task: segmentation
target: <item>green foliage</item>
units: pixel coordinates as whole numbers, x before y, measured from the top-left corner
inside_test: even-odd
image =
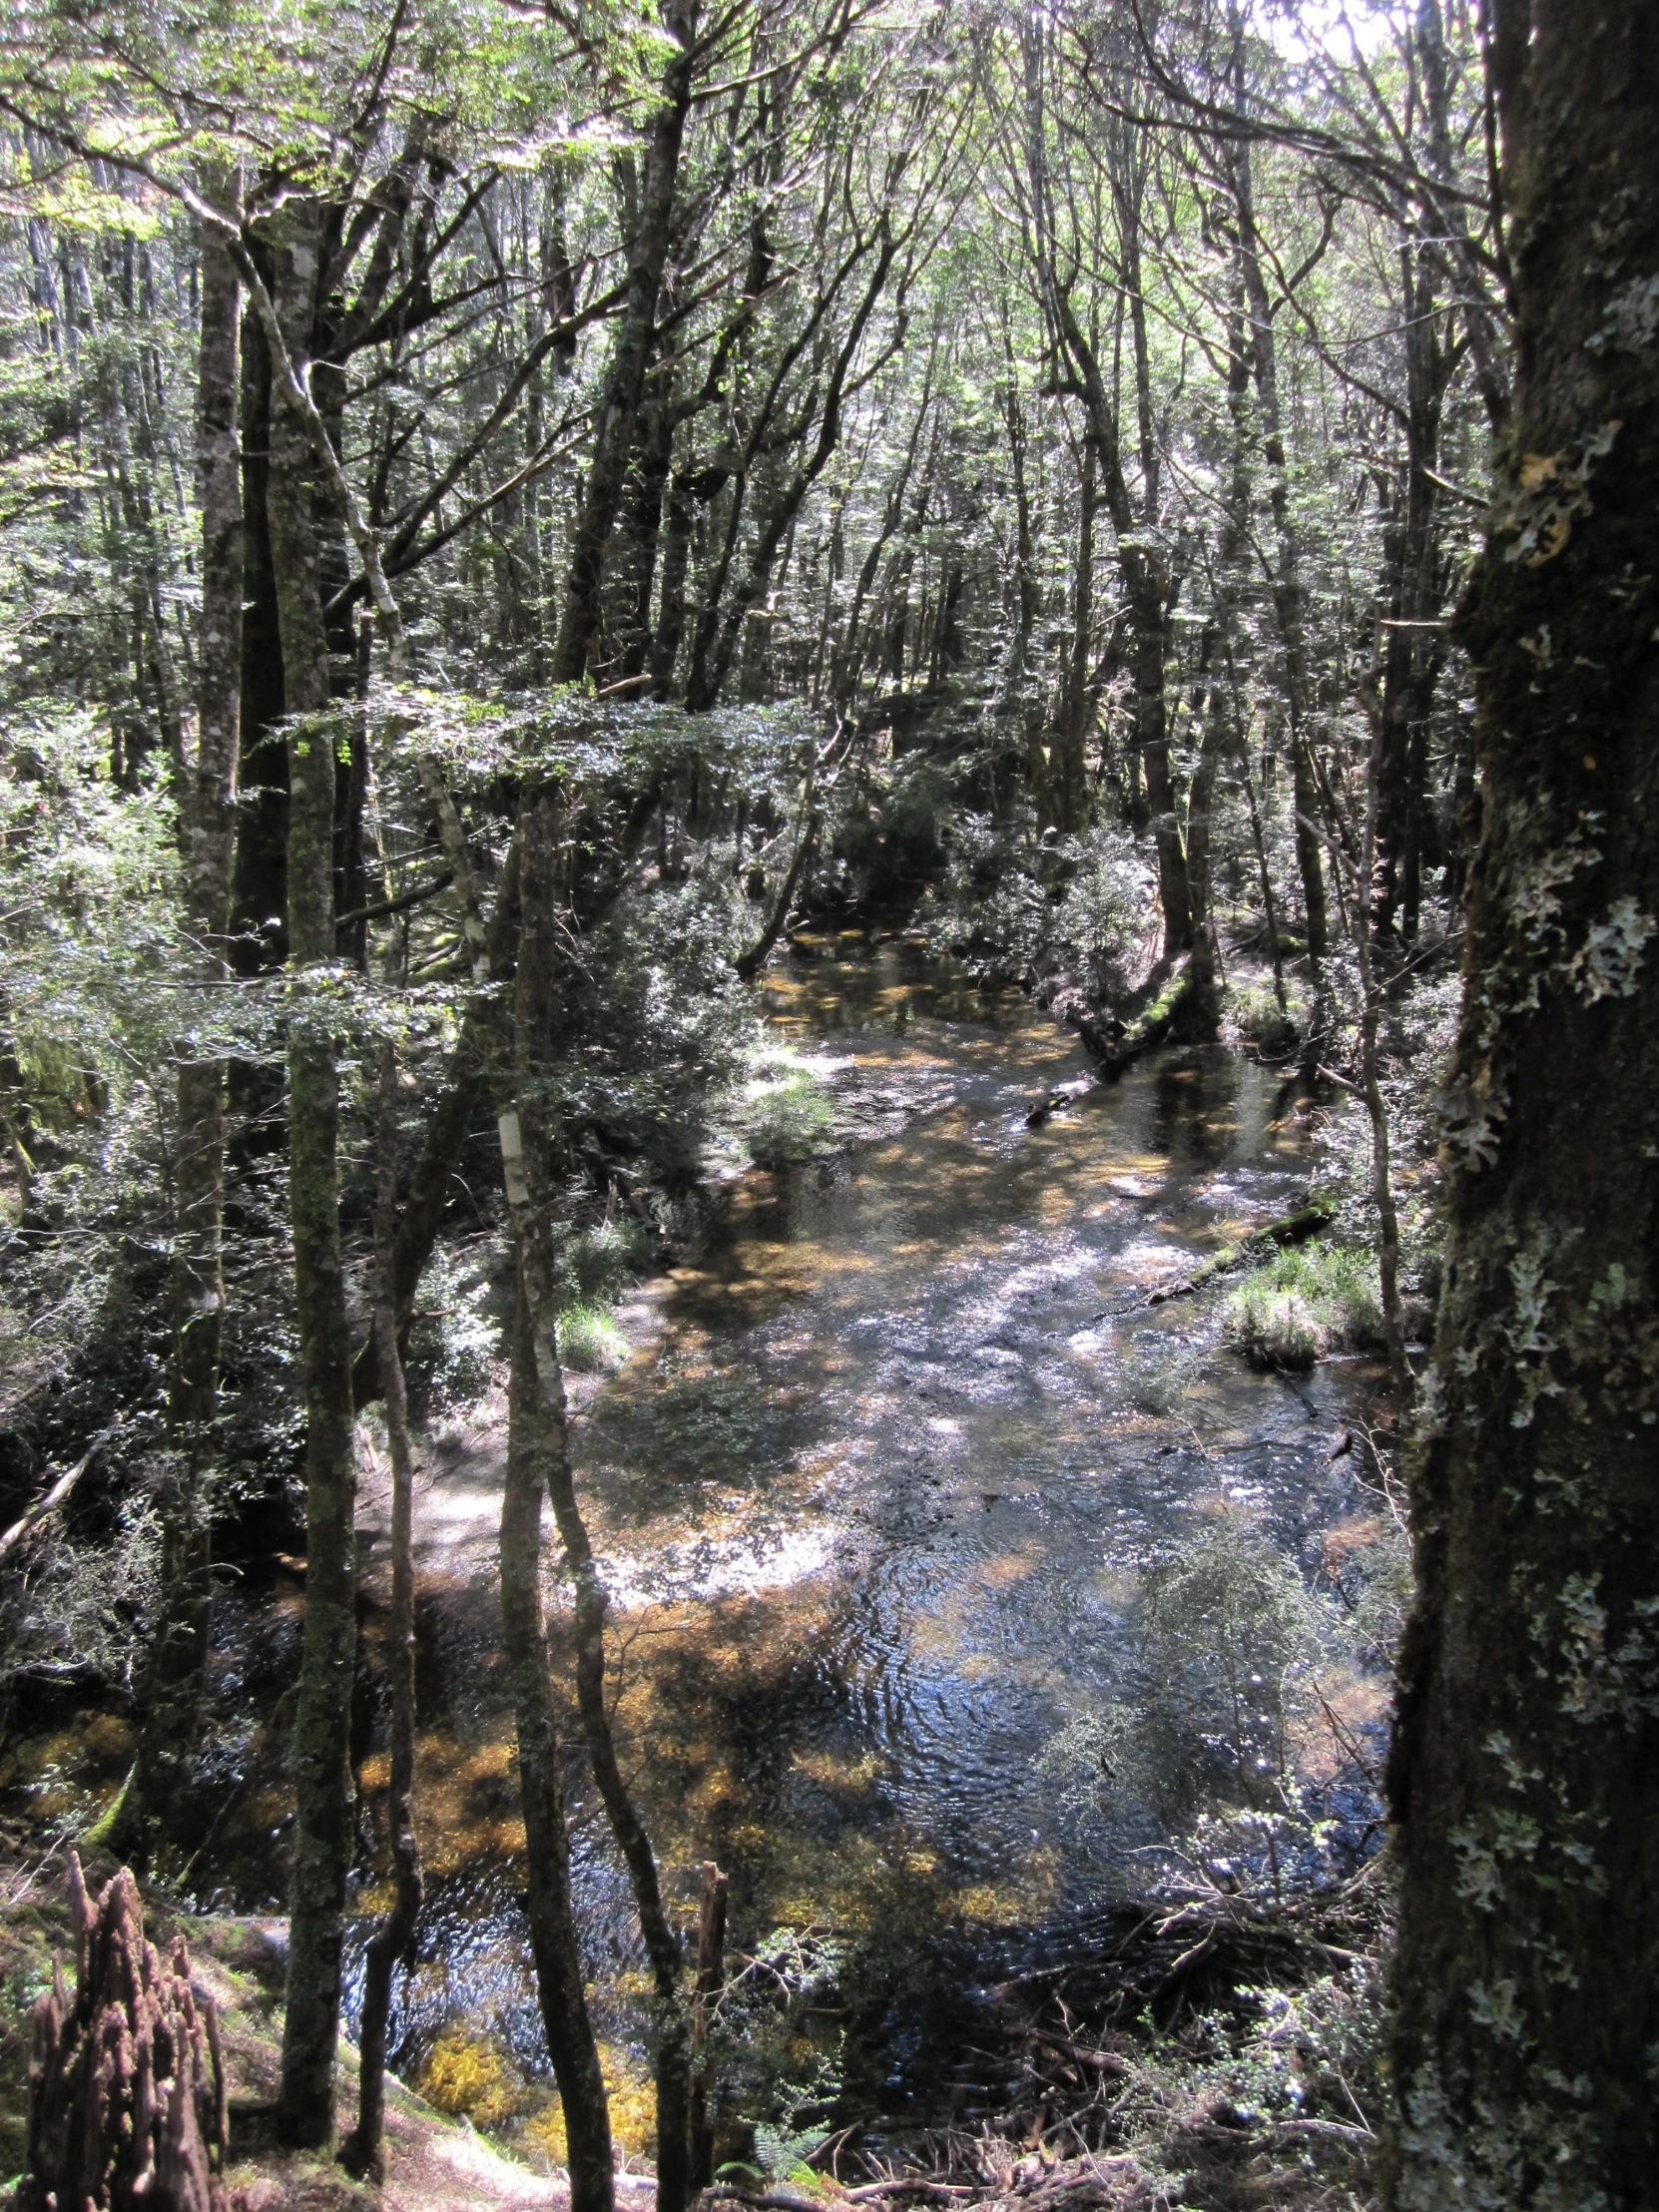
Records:
[[[557,1331],[561,1357],[565,1366],[575,1372],[610,1372],[625,1364],[630,1350],[625,1336],[601,1306],[583,1303],[568,1307],[558,1316]]]
[[[929,929],[941,948],[974,957],[997,973],[1029,983],[1064,973],[1092,996],[1106,996],[1123,987],[1127,963],[1152,909],[1152,877],[1145,852],[1125,833],[1101,825],[1078,837],[1033,837],[1029,823],[1021,829],[1001,827],[985,816],[963,812],[953,825],[939,910]]]
[[[1287,992],[1287,1004],[1283,1009],[1271,985],[1240,985],[1230,989],[1226,1004],[1227,1017],[1241,1038],[1258,1046],[1265,1055],[1278,1058],[1291,1054],[1299,1044],[1308,1018],[1308,1005],[1301,995]]]
[[[159,1587],[162,1530],[147,1491],[142,1488],[121,1504],[114,1529],[104,1536],[70,1536],[59,1519],[49,1519],[32,1539],[21,1576],[7,1585],[0,1617],[11,1667],[51,1673],[100,1672],[113,1681],[130,1680]]]
[[[1144,1573],[1136,1618],[1142,1681],[1136,1698],[1076,1717],[1045,1744],[1035,1764],[1084,1842],[1136,1806],[1150,1807],[1167,1836],[1181,1831],[1203,1813],[1261,1817],[1285,1812],[1291,1771],[1286,1729],[1307,1703],[1314,1670],[1344,1649],[1334,1609],[1309,1591],[1296,1565],[1240,1515],[1227,1514],[1184,1540]]]
[[[708,2045],[720,2108],[752,2126],[757,2160],[770,2178],[815,2187],[819,2178],[804,2165],[830,2132],[830,2117],[844,2086],[844,2031],[831,2023],[840,2013],[839,1981],[849,1961],[845,1943],[821,1930],[784,1927],[770,1931],[734,1975],[720,1999]]]
[[[649,1244],[644,1230],[633,1216],[608,1213],[597,1223],[579,1233],[572,1243],[569,1259],[571,1274],[583,1298],[592,1300],[617,1289],[631,1277],[644,1271],[649,1259]]]
[[[749,1074],[736,1104],[737,1126],[753,1160],[762,1167],[779,1168],[802,1162],[825,1148],[833,1124],[833,1106],[823,1075],[802,1055],[783,1044],[768,1043],[753,1048],[748,1058]]]
[[[1307,1371],[1328,1351],[1372,1346],[1381,1340],[1382,1317],[1374,1254],[1343,1245],[1315,1242],[1283,1253],[1250,1274],[1228,1299],[1224,1312],[1225,1331],[1255,1367]]]
[[[439,1246],[424,1274],[410,1345],[410,1366],[420,1377],[433,1407],[462,1405],[476,1400],[488,1389],[504,1348],[497,1286],[504,1265],[501,1250],[486,1245],[464,1254],[451,1246]]]

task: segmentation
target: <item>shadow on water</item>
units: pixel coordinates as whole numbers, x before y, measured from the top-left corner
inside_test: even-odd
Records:
[[[1130,1793],[1106,1805],[1102,1835],[1082,1854],[1037,1756],[1066,1723],[1137,1694],[1136,1594],[1146,1565],[1218,1512],[1244,1515],[1288,1556],[1312,1566],[1322,1532],[1354,1509],[1352,1477],[1327,1454],[1365,1376],[1357,1366],[1325,1368],[1300,1389],[1249,1371],[1219,1344],[1215,1296],[1147,1307],[1149,1290],[1302,1197],[1311,1174],[1305,1132],[1281,1123],[1274,1074],[1222,1048],[1165,1051],[1035,1131],[1024,1125],[1033,1098],[1088,1071],[1083,1050],[1010,992],[984,991],[899,941],[856,959],[832,942],[774,963],[766,1003],[777,1033],[818,1065],[836,1105],[833,1157],[741,1179],[719,1245],[647,1290],[627,1317],[637,1352],[587,1402],[573,1429],[580,1479],[613,1596],[619,1721],[660,1854],[683,1900],[706,1857],[731,1873],[735,1943],[750,1951],[776,1927],[830,1931],[840,1947],[836,1998],[814,2028],[844,2103],[901,2115],[973,2110],[973,1994],[1140,1882],[1158,1824]],[[486,1407],[449,1461],[428,1466],[422,1490],[422,1738],[417,1790],[430,1897],[393,2027],[407,2058],[455,2021],[492,2033],[530,2069],[543,2066],[515,1863],[522,1848],[489,1551],[499,1494],[500,1407]],[[587,1808],[574,1845],[581,1918],[606,2035],[638,2043],[641,1979],[626,1886]]]

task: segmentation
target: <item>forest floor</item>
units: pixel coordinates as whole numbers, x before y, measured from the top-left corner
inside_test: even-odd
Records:
[[[212,1995],[219,2016],[230,2118],[229,2188],[233,2212],[344,2212],[377,2204],[389,2212],[535,2212],[569,2203],[563,2175],[539,2175],[504,2156],[466,2122],[447,2119],[391,2077],[386,2100],[387,2178],[380,2190],[355,2182],[329,2158],[283,2150],[275,2141],[274,2118],[279,2070],[282,1964],[279,1923],[180,1916],[153,1892],[146,1900],[146,1934],[160,1949],[185,1936],[196,1983]],[[0,2169],[14,2177],[26,2158],[26,2086],[33,2000],[50,1985],[54,1958],[73,1971],[74,1939],[68,1904],[65,1852],[26,1854],[16,1833],[0,1837]],[[342,2137],[355,2119],[356,2053],[343,2045],[338,2092],[337,2130]],[[619,2192],[619,2207],[652,2202],[649,2180],[635,2176]],[[85,1875],[95,1891],[115,1868],[89,1852]]]
[[[1068,2059],[1079,2059],[1102,2075],[1088,2106],[1105,2090],[1146,2105],[1132,2149],[1090,2150],[1075,2123],[1038,2127],[1030,2137],[932,2135],[918,2143],[915,2166],[885,2165],[874,2182],[852,2187],[802,2171],[783,2187],[711,2190],[703,2205],[764,2212],[865,2212],[874,2202],[920,2212],[943,2205],[973,2212],[1369,2212],[1371,2142],[1360,2129],[1316,2120],[1263,2121],[1175,2076],[1138,2037],[1088,2033],[1058,1987],[1032,2012],[1025,2038],[1044,2082],[1043,2119],[1064,2103]],[[186,1938],[196,1984],[212,1996],[218,2013],[230,2116],[229,2212],[539,2212],[569,2204],[563,2173],[534,2171],[388,2077],[386,2106],[387,2172],[381,2187],[355,2181],[329,2157],[280,2148],[274,2132],[281,2034],[282,1924],[247,1918],[183,1916],[154,1891],[146,1898],[146,1934],[161,1948]],[[42,1859],[20,1831],[0,1832],[0,2171],[16,2179],[24,2156],[32,2004],[74,1952],[64,1846]],[[654,2187],[648,2171],[617,2174],[618,2212],[654,2212]],[[356,2053],[342,2044],[336,2131],[342,2140],[355,2117]],[[1228,1935],[1225,1913],[1196,1945],[1181,1932],[1178,1966]],[[94,1894],[115,1868],[89,1852],[85,1870]],[[0,2182],[0,2205],[13,2202],[13,2188]]]

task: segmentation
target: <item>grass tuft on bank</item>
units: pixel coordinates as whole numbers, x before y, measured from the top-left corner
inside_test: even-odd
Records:
[[[1307,1372],[1329,1351],[1362,1349],[1382,1341],[1382,1314],[1374,1255],[1353,1247],[1321,1242],[1286,1251],[1252,1273],[1227,1300],[1223,1329],[1253,1367],[1266,1371]]]

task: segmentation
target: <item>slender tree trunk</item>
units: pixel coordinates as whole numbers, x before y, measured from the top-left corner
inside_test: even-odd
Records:
[[[1083,828],[1087,810],[1087,735],[1094,699],[1090,681],[1090,659],[1093,619],[1095,523],[1099,500],[1097,454],[1093,436],[1084,435],[1080,471],[1078,536],[1073,585],[1073,636],[1063,692],[1059,741],[1055,751],[1056,815],[1061,829],[1071,834]]]
[[[224,1300],[222,1249],[225,1067],[186,1048],[178,1067],[177,1210],[172,1268],[173,1352],[169,1390],[170,1457],[162,1501],[163,1553],[161,1618],[146,1674],[143,1731],[115,1834],[122,1854],[143,1865],[157,1837],[179,1840],[186,1828],[211,1621],[210,1503],[205,1490],[214,1460]],[[205,986],[221,985],[226,978],[239,741],[243,565],[241,488],[237,445],[239,282],[228,253],[212,232],[203,235],[197,442],[202,525],[202,611],[198,642],[199,741],[196,767],[184,790],[187,912]],[[215,198],[235,202],[234,178],[207,182]]]
[[[348,1771],[349,1720],[356,1634],[355,1593],[353,1409],[338,1206],[338,1076],[330,1013],[299,996],[289,1015],[289,1191],[298,1329],[306,1414],[306,1598],[299,1692],[293,1731],[296,1817],[280,2098],[283,2129],[295,2142],[316,2146],[331,2140],[346,1876],[353,1842]],[[273,405],[267,511],[279,616],[289,733],[287,908],[291,968],[301,995],[309,972],[333,961],[333,773],[328,652],[312,504],[314,459],[308,430],[294,410],[278,401]],[[290,208],[275,248],[276,300],[292,353],[302,360],[311,324],[319,240],[302,203]]]
[[[1400,250],[1406,370],[1405,446],[1398,509],[1390,530],[1384,598],[1391,620],[1386,636],[1382,689],[1377,836],[1380,878],[1374,911],[1376,934],[1413,940],[1417,932],[1420,907],[1422,850],[1427,810],[1427,726],[1442,649],[1429,627],[1439,611],[1438,488],[1439,430],[1447,368],[1437,335],[1429,251],[1405,243]]]
[[[621,1771],[606,1701],[604,1628],[608,1601],[577,1498],[566,1443],[566,1407],[557,1339],[560,1281],[551,1228],[551,1193],[545,1188],[550,1147],[546,1093],[556,951],[555,866],[552,795],[544,792],[528,804],[521,829],[523,928],[515,1003],[515,1091],[504,1100],[501,1124],[503,1174],[518,1252],[520,1291],[532,1336],[533,1372],[543,1417],[542,1459],[553,1510],[575,1592],[576,1686],[584,1735],[600,1798],[630,1879],[655,1988],[653,2011],[658,2108],[657,2203],[661,2212],[684,2212],[688,2194],[690,2044],[681,1946],[662,1898],[655,1855]]]
[[[1378,833],[1382,795],[1382,768],[1385,747],[1384,725],[1378,698],[1376,656],[1365,684],[1365,701],[1372,738],[1368,764],[1367,801],[1355,921],[1355,935],[1361,992],[1359,1034],[1362,1095],[1372,1132],[1372,1199],[1378,1215],[1380,1296],[1385,1346],[1394,1382],[1406,1404],[1413,1381],[1406,1357],[1398,1278],[1399,1239],[1397,1211],[1392,1192],[1388,1111],[1381,1087],[1379,1038],[1382,996],[1376,973],[1374,910],[1379,870]]]
[[[1278,544],[1272,596],[1282,650],[1293,788],[1294,840],[1303,885],[1309,958],[1317,964],[1328,947],[1328,919],[1318,826],[1319,793],[1312,758],[1312,688],[1308,672],[1299,536],[1291,502],[1287,455],[1279,393],[1273,313],[1266,286],[1254,209],[1254,179],[1248,138],[1240,137],[1229,152],[1239,237],[1239,261],[1250,324],[1249,352],[1261,416],[1262,449],[1269,473],[1269,499]],[[1245,111],[1241,17],[1236,6],[1230,8],[1235,54],[1235,105],[1241,117]]]
[[[394,1288],[394,1245],[398,1157],[397,1060],[395,1045],[388,1040],[380,1049],[374,1313],[393,1486],[390,1529],[391,1599],[387,1646],[390,1714],[387,1820],[394,1875],[394,1903],[367,1941],[360,2029],[358,2118],[348,2155],[356,2169],[383,2177],[384,2083],[392,1973],[413,1936],[424,1892],[412,1804],[416,1707],[412,1530],[413,1462],[403,1362],[398,1346]]]
[[[677,662],[685,626],[687,576],[695,518],[693,498],[683,473],[671,475],[667,497],[658,622],[651,641],[650,664],[653,697],[664,701],[673,695]]]
[[[234,869],[232,958],[238,974],[251,975],[281,965],[287,957],[286,925],[287,748],[279,726],[286,711],[281,636],[268,515],[274,397],[268,340],[256,314],[249,307],[243,317],[241,400],[244,570],[242,600],[239,809]]]
[[[689,2182],[693,2191],[707,2188],[714,2178],[714,2131],[710,2103],[712,2084],[706,2056],[708,2034],[725,1976],[725,1943],[729,1885],[728,1878],[714,1862],[703,1865],[698,1931],[698,1967],[693,2000],[692,2044],[694,2067],[691,2104]]]
[[[557,1724],[551,1689],[540,1585],[542,1500],[550,1453],[562,1449],[562,1437],[550,1431],[538,1376],[535,1335],[523,1292],[516,1302],[510,1376],[508,1452],[500,1537],[500,1564],[504,1646],[513,1693],[521,1799],[526,1829],[526,1902],[541,2016],[564,2112],[573,2212],[609,2212],[614,2202],[612,2142],[600,2060],[585,1996],[581,1956],[573,1911]]]
[[[828,372],[817,440],[770,509],[758,532],[747,569],[721,622],[718,583],[694,644],[685,702],[688,711],[701,712],[715,705],[730,669],[748,617],[764,597],[774,562],[805,497],[827,465],[839,441],[845,384],[869,320],[885,286],[899,248],[884,214],[879,222],[874,262],[857,306]],[[735,518],[727,552],[735,550]]]
[[[1519,337],[1513,419],[1498,459],[1492,530],[1459,626],[1475,670],[1484,823],[1467,905],[1464,997],[1445,1125],[1449,1226],[1444,1295],[1412,1491],[1418,1594],[1403,1649],[1390,1792],[1402,1889],[1390,2058],[1393,2138],[1386,2193],[1399,2211],[1652,2206],[1659,2160],[1653,2053],[1659,2046],[1659,1485],[1654,1481],[1659,1348],[1659,661],[1653,518],[1659,510],[1659,354],[1652,313],[1659,261],[1659,14],[1647,0],[1605,0],[1591,22],[1575,0],[1495,0],[1493,54]]]

